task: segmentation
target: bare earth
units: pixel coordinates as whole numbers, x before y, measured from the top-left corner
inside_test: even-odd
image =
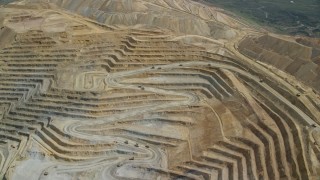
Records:
[[[320,175],[320,78],[320,39],[282,36],[254,28],[247,24],[224,14],[224,10],[189,0],[23,0],[0,7],[0,179],[15,180],[49,180],[152,179],[261,180],[317,180]]]

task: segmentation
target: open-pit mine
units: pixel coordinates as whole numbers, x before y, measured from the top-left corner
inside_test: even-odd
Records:
[[[279,35],[255,26],[212,5],[190,0],[22,0],[0,5],[0,180],[97,180],[128,179],[163,180],[167,179],[244,180],[320,180],[320,40],[312,37]]]

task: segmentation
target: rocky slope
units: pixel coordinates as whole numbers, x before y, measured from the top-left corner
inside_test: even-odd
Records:
[[[262,35],[264,36],[251,37],[247,38],[239,44],[239,48],[242,53],[250,57],[265,63],[271,64],[279,69],[288,73],[294,76],[299,80],[311,86],[318,91],[320,90],[320,47],[318,39],[306,38],[303,37],[299,38],[294,38],[284,39],[280,37],[273,35]]]
[[[243,26],[240,23],[219,12],[216,8],[210,7],[188,0],[179,0],[175,1],[169,0],[151,0],[147,1],[141,0],[98,0],[94,1],[78,0],[50,0],[49,2],[68,11],[73,12],[97,21],[101,23],[119,27],[158,28],[165,29],[184,34],[190,34],[214,37],[216,39],[227,39],[235,37],[235,30],[232,28],[238,28]],[[39,3],[39,0],[29,0],[28,3],[30,2]]]
[[[229,180],[282,179],[315,180],[320,174],[320,127],[320,98],[316,91],[319,82],[307,70],[318,72],[318,40],[299,37],[288,37],[262,32],[224,14],[223,10],[188,0],[24,0],[0,8],[0,179],[20,180],[51,179],[193,179]],[[295,64],[302,61],[306,63]]]

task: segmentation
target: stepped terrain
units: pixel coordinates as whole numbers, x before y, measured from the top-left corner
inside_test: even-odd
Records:
[[[27,179],[32,180],[80,179],[84,180],[140,179],[253,180],[318,180],[320,175],[320,40],[315,38],[295,37],[274,34],[254,27],[242,20],[226,15],[225,11],[211,5],[189,0],[23,0],[0,6],[0,179],[13,180]]]

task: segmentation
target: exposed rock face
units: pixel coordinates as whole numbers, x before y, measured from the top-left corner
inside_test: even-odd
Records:
[[[143,179],[210,179],[214,180],[285,179],[314,180],[320,175],[320,151],[319,144],[320,102],[319,95],[305,84],[315,85],[317,81],[300,76],[309,73],[297,68],[299,72],[291,71],[295,61],[304,61],[318,65],[318,40],[268,35],[227,16],[221,10],[187,0],[51,0],[47,1],[26,0],[0,8],[0,129],[0,179],[18,180],[23,179],[124,179],[128,178]],[[292,64],[273,61],[273,57],[290,59]],[[285,71],[305,81],[303,84]],[[266,63],[256,62],[257,58]]]

